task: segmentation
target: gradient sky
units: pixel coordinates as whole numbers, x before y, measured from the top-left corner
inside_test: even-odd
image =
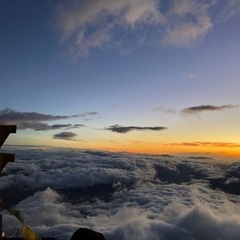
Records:
[[[191,153],[202,154],[218,154],[224,156],[240,156],[240,78],[240,1],[236,0],[136,0],[70,0],[66,1],[18,0],[0,0],[0,81],[1,85],[0,124],[17,124],[18,129],[17,134],[8,138],[8,144],[44,145],[98,149],[163,154]]]

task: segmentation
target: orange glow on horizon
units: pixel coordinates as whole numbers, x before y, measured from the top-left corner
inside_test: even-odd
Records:
[[[173,145],[175,144],[165,144],[161,143],[157,144],[140,142],[130,142],[118,143],[100,142],[96,142],[89,145],[87,143],[84,148],[98,149],[98,150],[118,152],[140,153],[141,154],[165,154],[174,155],[191,154],[195,155],[214,156],[224,158],[235,158],[240,160],[240,147],[236,146],[235,147],[229,144],[221,145],[219,144],[215,146],[203,146],[207,144],[204,144],[200,146],[179,144]]]
[[[49,139],[42,137],[22,138],[21,136],[15,136],[15,138],[9,138],[14,141],[9,141],[9,144],[14,144],[18,145],[20,141],[22,145],[32,145],[41,146],[46,145],[52,147],[66,148],[87,149],[95,149],[101,151],[124,152],[144,154],[154,154],[183,155],[188,154],[208,156],[214,156],[227,159],[233,159],[240,160],[240,144],[235,143],[221,142],[174,142],[176,143],[170,142],[166,143],[160,142],[154,142],[132,141],[124,140],[126,141],[92,140],[82,140],[84,141],[72,140],[74,141],[69,140]],[[23,138],[25,141],[22,141]]]

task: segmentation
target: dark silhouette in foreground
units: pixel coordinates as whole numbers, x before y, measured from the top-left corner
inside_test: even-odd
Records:
[[[85,228],[79,228],[78,230],[74,232],[71,238],[71,240],[105,240],[105,239],[102,233],[97,232],[93,230]]]

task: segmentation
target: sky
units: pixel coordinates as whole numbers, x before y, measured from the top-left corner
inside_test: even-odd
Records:
[[[20,145],[47,145],[57,147],[64,147],[159,154],[207,154],[225,157],[240,157],[240,130],[239,126],[240,114],[240,79],[240,51],[239,47],[240,37],[240,2],[236,0],[178,0],[117,0],[80,0],[56,1],[0,0],[0,81],[1,85],[0,124],[17,124],[17,134],[11,135],[5,143]]]

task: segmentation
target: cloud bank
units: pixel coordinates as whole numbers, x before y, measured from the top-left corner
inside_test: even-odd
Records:
[[[228,105],[217,106],[211,105],[203,105],[191,107],[183,109],[181,112],[183,115],[189,115],[198,114],[205,111],[221,111],[229,109],[236,108],[237,106],[232,105],[228,104]]]
[[[238,192],[227,193],[226,189],[233,188],[239,180],[239,162],[231,163],[220,163],[207,159],[194,159],[163,156],[89,151],[58,149],[12,148],[8,150],[16,153],[16,162],[7,165],[2,173],[0,184],[1,196],[6,204],[15,206],[23,215],[26,221],[40,237],[56,237],[61,240],[70,238],[72,233],[79,227],[87,227],[102,232],[107,239],[122,240],[153,240],[184,240],[188,239],[201,240],[223,239],[228,240],[238,239],[240,235],[239,206],[240,202]],[[17,220],[6,212],[2,211],[5,232],[10,235],[19,224]]]
[[[115,125],[111,126],[104,129],[107,130],[114,132],[121,133],[127,133],[131,131],[137,130],[142,131],[150,130],[151,131],[161,131],[167,129],[166,127],[158,127],[160,126],[152,127],[144,127],[130,126],[124,127],[120,125]]]
[[[55,17],[55,26],[61,38],[61,42],[65,44],[68,54],[75,60],[81,57],[88,55],[92,49],[109,48],[123,48],[129,43],[128,36],[134,41],[134,45],[150,44],[159,45],[170,45],[178,47],[189,47],[201,41],[204,37],[212,28],[215,22],[235,16],[240,12],[239,2],[233,0],[227,1],[201,0],[183,0],[179,1],[173,0],[166,1],[158,0],[120,0],[116,1],[112,0],[70,0],[60,2],[57,7]],[[216,16],[215,8],[220,14]]]

